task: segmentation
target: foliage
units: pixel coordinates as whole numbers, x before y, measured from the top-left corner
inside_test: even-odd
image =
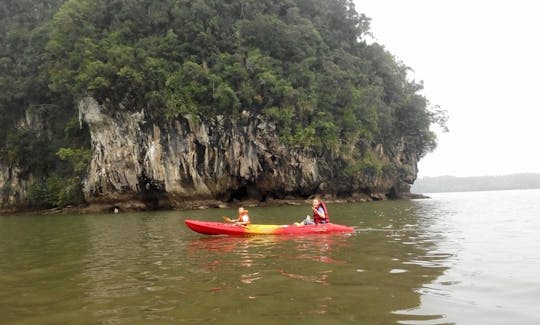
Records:
[[[80,204],[84,202],[81,190],[81,184],[79,180],[75,178],[66,178],[55,174],[48,177],[44,180],[35,183],[29,188],[28,199],[30,207],[39,208],[64,207],[73,204]]]
[[[46,138],[39,136],[37,132],[29,130],[15,130],[8,134],[6,141],[6,145],[4,154],[9,164],[21,167],[23,176],[27,175],[31,172],[39,174],[44,174],[54,163],[54,157],[52,157],[51,152],[48,150],[49,144]]]
[[[58,178],[73,182],[82,175],[89,161],[88,129],[78,127],[74,103],[83,96],[92,96],[112,111],[126,109],[137,111],[143,109],[150,119],[173,119],[183,116],[198,119],[213,119],[219,115],[237,119],[242,111],[275,124],[282,142],[292,148],[302,148],[321,158],[329,169],[350,177],[366,172],[381,173],[385,170],[379,161],[369,156],[369,147],[378,142],[391,149],[403,141],[419,157],[434,149],[437,140],[429,126],[433,124],[446,125],[446,114],[437,107],[430,109],[427,99],[419,93],[423,85],[407,79],[408,68],[377,43],[367,44],[365,38],[369,33],[370,19],[356,11],[352,0],[237,0],[225,1],[203,0],[5,0],[0,5],[0,131],[1,159],[39,176],[43,181],[32,191],[34,200],[52,205],[68,202],[68,198],[50,197],[42,193],[61,192],[55,185]],[[43,129],[21,128],[16,125],[30,107],[47,105],[54,122]]]
[[[91,150],[84,148],[61,148],[57,154],[61,160],[69,162],[70,165],[73,171],[76,175],[80,175],[82,176],[86,169],[90,161],[91,157]]]

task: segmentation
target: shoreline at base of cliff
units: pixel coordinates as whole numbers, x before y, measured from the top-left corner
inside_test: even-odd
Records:
[[[181,205],[155,208],[150,208],[141,201],[130,201],[114,203],[93,203],[77,206],[58,207],[47,209],[0,209],[0,215],[22,215],[27,214],[42,215],[65,214],[101,214],[150,211],[163,211],[215,209],[228,209],[240,206],[251,207],[281,206],[286,205],[309,205],[315,196],[311,196],[305,199],[299,198],[274,199],[262,201],[252,200],[235,200],[231,202],[226,202],[215,200],[189,200],[183,201]],[[356,195],[346,198],[334,198],[322,196],[322,199],[327,203],[363,203],[376,201],[389,200],[385,195],[363,195]],[[400,200],[429,199],[430,197],[422,194],[412,193],[407,193],[393,200]]]

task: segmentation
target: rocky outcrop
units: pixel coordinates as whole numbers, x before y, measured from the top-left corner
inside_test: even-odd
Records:
[[[144,111],[134,113],[128,110],[117,110],[111,112],[91,98],[85,98],[79,103],[80,123],[87,123],[90,129],[93,155],[84,184],[85,200],[90,203],[128,208],[192,207],[195,202],[209,204],[251,199],[258,201],[287,198],[305,198],[316,193],[329,195],[336,194],[336,188],[331,175],[326,175],[320,171],[316,159],[300,149],[292,151],[281,145],[277,139],[275,127],[244,111],[239,119],[234,120],[219,116],[211,121],[202,121],[188,117],[171,120],[146,120]],[[363,193],[372,198],[379,199],[408,192],[408,185],[416,178],[416,159],[406,152],[406,145],[402,144],[394,153],[385,153],[380,145],[372,149],[384,162],[393,159],[407,171],[396,176],[362,176],[352,184],[341,184],[350,194]]]
[[[16,211],[28,209],[28,195],[30,191],[30,187],[36,182],[36,180],[31,170],[23,170],[15,164],[0,160],[0,211]],[[44,111],[39,108],[27,109],[24,114],[17,121],[16,128],[20,130],[31,130],[36,132],[36,136],[41,137],[48,138],[49,134],[48,122]]]
[[[27,193],[32,180],[25,179],[20,176],[21,172],[18,168],[7,165],[0,162],[0,210],[4,210],[9,211],[23,208],[26,203]]]

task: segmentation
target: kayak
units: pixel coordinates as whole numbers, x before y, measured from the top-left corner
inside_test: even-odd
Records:
[[[278,225],[256,224],[252,224],[245,226],[237,225],[229,223],[225,223],[217,222],[192,220],[186,219],[185,222],[188,227],[192,230],[199,233],[209,235],[293,235],[316,234],[343,233],[349,233],[354,232],[354,228],[342,225],[330,223],[324,224],[299,226],[293,225]]]

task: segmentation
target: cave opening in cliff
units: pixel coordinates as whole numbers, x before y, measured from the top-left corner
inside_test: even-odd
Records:
[[[248,183],[229,191],[227,197],[226,195],[225,201],[229,202],[240,201],[252,200],[261,201],[265,201],[267,196],[260,192],[255,183]]]
[[[166,195],[165,186],[163,182],[152,179],[147,177],[144,174],[139,177],[139,185],[141,192],[141,199],[144,204],[150,209],[154,210],[161,209],[166,209],[170,208],[170,204]]]
[[[387,198],[392,199],[397,199],[399,197],[397,189],[394,187],[392,187],[386,194]]]

